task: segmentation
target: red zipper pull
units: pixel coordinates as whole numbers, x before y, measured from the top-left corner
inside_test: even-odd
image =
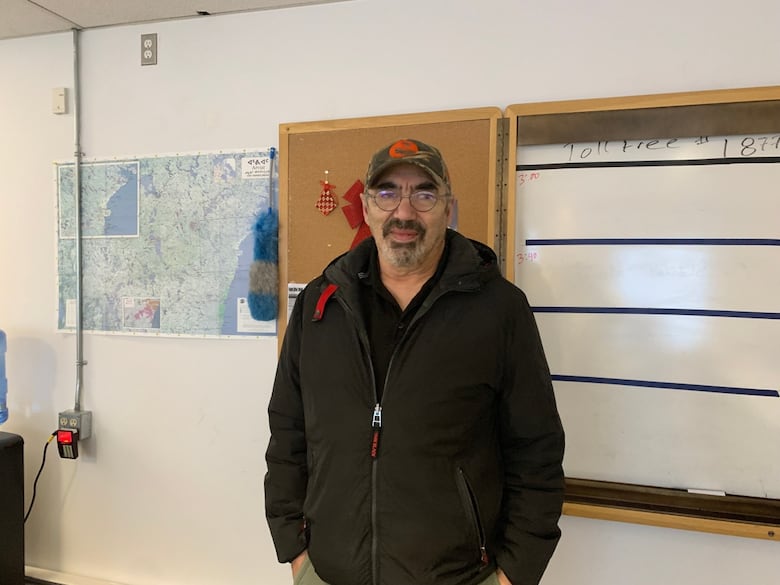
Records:
[[[481,553],[481,562],[482,566],[486,566],[489,562],[489,558],[485,547],[481,545],[480,549]]]
[[[377,457],[378,450],[379,436],[382,424],[381,415],[381,407],[378,402],[375,406],[372,416],[372,424],[373,432],[371,446],[371,458],[374,459]]]

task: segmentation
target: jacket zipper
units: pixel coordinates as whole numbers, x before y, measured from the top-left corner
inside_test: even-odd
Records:
[[[374,408],[372,419],[372,426],[373,430],[371,446],[371,459],[377,459],[379,436],[382,425],[382,409],[380,403],[377,402]]]
[[[371,549],[372,581],[374,585],[378,585],[379,581],[377,525],[377,461],[379,437],[381,429],[381,407],[378,401],[374,408],[371,424],[373,429],[371,447]]]

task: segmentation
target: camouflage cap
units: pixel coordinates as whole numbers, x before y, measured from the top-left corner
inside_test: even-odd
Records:
[[[424,170],[442,187],[451,190],[449,174],[443,158],[439,150],[434,147],[417,140],[409,139],[400,139],[386,146],[375,153],[370,161],[366,176],[365,184],[367,188],[372,187],[381,174],[391,166],[402,163],[409,163],[419,166]]]

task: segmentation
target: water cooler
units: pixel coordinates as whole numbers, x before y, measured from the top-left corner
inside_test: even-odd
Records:
[[[24,488],[23,441],[20,436],[0,431],[0,585],[24,585]],[[7,383],[5,367],[5,357],[7,341],[5,333],[0,329],[0,425],[8,419],[8,411],[6,403]]]
[[[0,585],[24,585],[24,479],[23,456],[23,441],[20,436],[0,431]]]

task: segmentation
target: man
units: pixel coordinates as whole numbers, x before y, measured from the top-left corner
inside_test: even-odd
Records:
[[[529,585],[538,583],[557,544],[564,485],[562,467],[564,437],[538,332],[524,293],[501,277],[494,253],[487,247],[446,228],[453,204],[448,171],[438,149],[415,140],[400,140],[378,151],[370,161],[362,197],[364,216],[373,236],[335,260],[298,296],[282,349],[269,410],[271,438],[267,452],[266,511],[279,562],[291,562],[296,585]]]

